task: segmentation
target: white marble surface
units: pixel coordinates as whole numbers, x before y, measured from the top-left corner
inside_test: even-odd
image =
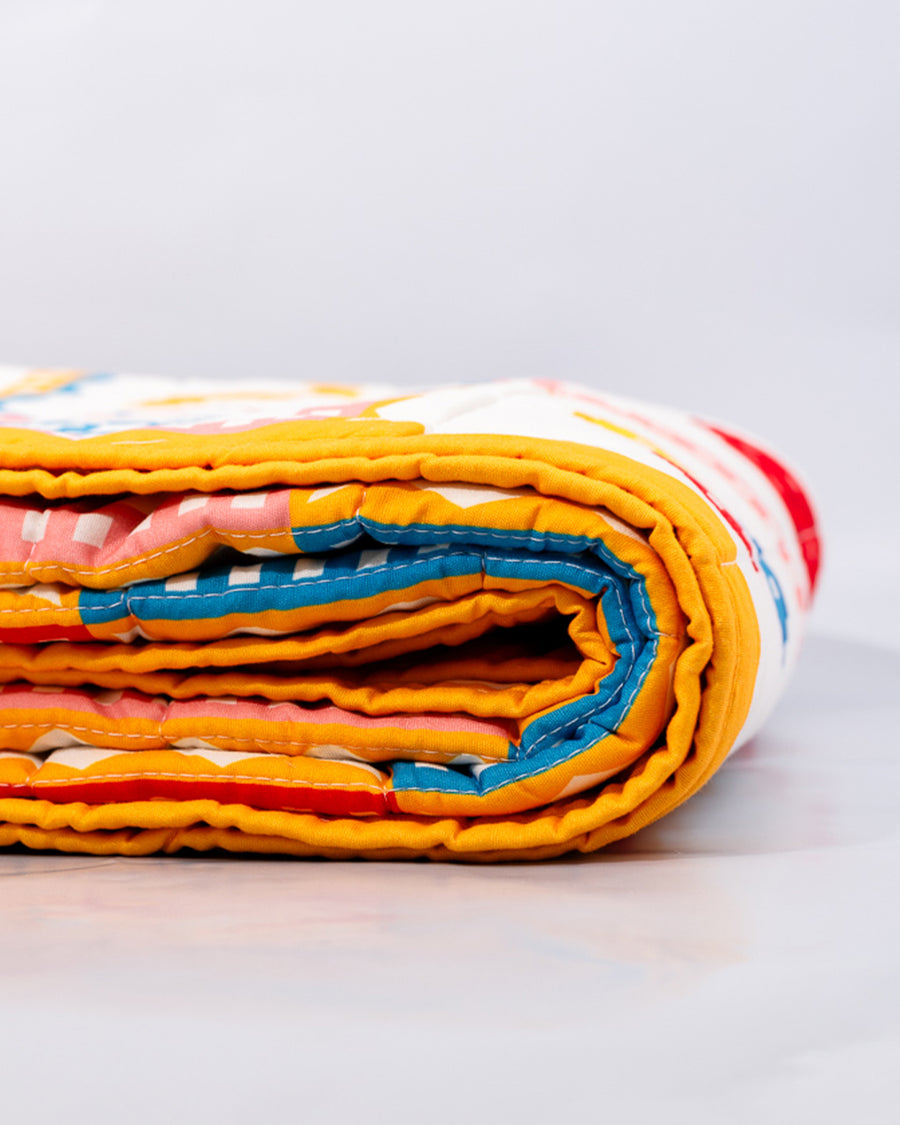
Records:
[[[900,1121],[900,752],[900,652],[814,636],[788,695],[765,731],[684,808],[621,846],[595,857],[515,866],[337,863],[204,858],[92,859],[18,853],[0,854],[0,1061],[5,1117],[32,1122],[511,1121],[798,1123],[844,1121],[874,1125]]]

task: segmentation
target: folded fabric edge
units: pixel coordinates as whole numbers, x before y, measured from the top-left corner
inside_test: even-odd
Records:
[[[122,491],[149,492],[170,489],[248,488],[277,483],[318,484],[337,475],[346,480],[384,479],[364,474],[414,471],[425,479],[479,483],[505,487],[530,486],[553,495],[572,495],[585,503],[603,503],[625,519],[639,518],[651,510],[663,516],[682,555],[669,548],[667,562],[692,574],[698,588],[697,617],[710,610],[716,623],[707,640],[710,648],[704,667],[691,668],[691,676],[704,677],[703,705],[695,738],[688,738],[682,763],[667,763],[677,774],[672,785],[656,779],[661,787],[625,817],[621,832],[615,826],[621,816],[573,836],[567,842],[536,845],[538,852],[515,844],[509,858],[539,858],[574,848],[590,850],[650,822],[684,800],[707,779],[734,743],[750,708],[759,655],[758,629],[754,638],[754,602],[735,563],[733,540],[719,517],[691,489],[670,477],[652,479],[653,470],[611,452],[545,439],[465,438],[481,452],[462,455],[442,449],[443,438],[396,433],[376,437],[369,433],[366,457],[349,459],[335,449],[346,441],[358,452],[363,443],[359,436],[302,441],[302,458],[316,462],[316,476],[298,480],[308,468],[297,459],[301,444],[285,441],[283,452],[295,454],[290,460],[224,466],[201,445],[208,464],[174,469],[154,468],[154,457],[146,458],[147,469],[100,469],[86,474],[29,469],[0,471],[0,481],[13,478],[17,486],[38,479],[55,495],[98,495]],[[535,811],[533,822],[566,819],[602,801],[603,794],[596,798]],[[423,840],[423,850],[403,849],[403,854],[456,854],[453,843],[430,846]],[[511,821],[476,826],[500,836],[513,834]],[[266,443],[241,442],[240,455],[255,460]],[[471,857],[505,858],[498,838],[497,847],[471,851]],[[292,836],[275,833],[264,840],[281,840],[285,849],[301,846]],[[671,726],[670,739],[684,745],[688,731]],[[198,833],[191,839],[204,840],[201,826],[183,826],[178,833]],[[215,832],[240,832],[248,841],[259,833],[220,826]],[[698,642],[685,667],[700,655],[704,645]],[[459,449],[459,434],[448,440],[455,451]],[[325,843],[313,845],[314,854],[324,854]],[[266,446],[269,457],[282,451],[276,446]],[[660,542],[665,532],[657,526],[653,533]],[[668,751],[656,750],[661,766]],[[275,476],[261,481],[259,472]],[[364,854],[375,855],[367,843]],[[350,848],[341,854],[361,854]]]

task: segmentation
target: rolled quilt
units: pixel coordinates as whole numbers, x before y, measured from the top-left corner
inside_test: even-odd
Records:
[[[596,849],[648,825],[688,799],[766,719],[795,661],[818,567],[819,543],[811,503],[789,468],[753,439],[685,414],[551,381],[510,381],[425,389],[329,386],[253,378],[243,385],[120,375],[3,370],[0,393],[0,844],[125,856],[183,849],[326,856],[533,859]]]

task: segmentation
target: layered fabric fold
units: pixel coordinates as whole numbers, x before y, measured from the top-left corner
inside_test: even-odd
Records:
[[[653,822],[688,799],[766,719],[794,666],[819,567],[819,536],[807,492],[779,457],[739,431],[680,413],[562,383],[528,380],[425,389],[327,386],[255,378],[242,385],[107,374],[7,371],[0,375],[0,843],[96,854],[141,854],[222,848],[235,852],[373,858],[535,859],[600,848]]]

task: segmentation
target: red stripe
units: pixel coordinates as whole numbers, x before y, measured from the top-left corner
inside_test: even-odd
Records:
[[[0,783],[0,798],[14,797],[17,798],[30,798],[33,794],[29,782],[6,782]]]
[[[159,778],[148,776],[123,780],[113,778],[108,781],[88,780],[59,784],[47,783],[35,785],[31,791],[34,796],[60,803],[83,801],[90,804],[118,803],[163,798],[178,800],[194,800],[211,799],[223,804],[236,803],[259,809],[355,816],[386,813],[386,802],[382,793],[364,790],[322,789],[293,785],[259,784],[245,781],[178,778]]]
[[[811,592],[815,589],[821,560],[821,544],[815,515],[805,491],[790,471],[773,456],[746,440],[701,420],[697,420],[745,456],[766,476],[781,498],[788,510],[795,529],[809,578]]]
[[[96,639],[84,625],[67,625],[34,626],[21,628],[11,627],[0,628],[0,642],[23,644],[57,641],[88,641]]]

